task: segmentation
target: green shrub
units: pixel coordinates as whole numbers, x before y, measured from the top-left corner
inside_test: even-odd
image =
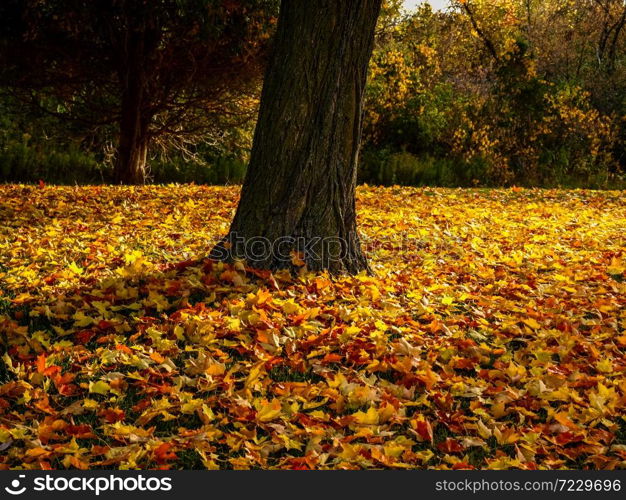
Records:
[[[436,157],[428,154],[416,155],[405,151],[399,152],[391,152],[387,150],[365,150],[359,168],[358,182],[377,185],[438,186],[446,187],[473,186],[483,184],[487,163],[480,158],[476,158],[469,162],[465,162],[460,159]]]
[[[45,144],[32,144],[29,136],[25,134],[21,139],[9,139],[0,145],[0,181],[9,182],[35,182],[42,180],[52,183],[70,184],[75,182],[82,183],[94,183],[107,181],[108,173],[92,153],[86,152],[73,145],[61,150],[50,148]]]
[[[150,174],[152,182],[159,183],[190,183],[215,185],[232,184],[239,184],[243,182],[246,170],[246,162],[239,158],[228,156],[219,156],[207,159],[206,162],[190,161],[178,156],[167,160],[155,160],[150,163]]]
[[[112,182],[112,166],[91,152],[82,150],[73,143],[57,148],[41,140],[37,142],[27,134],[17,137],[8,137],[6,133],[0,142],[0,182],[35,183],[40,180],[52,184],[95,184]],[[149,162],[151,183],[189,183],[194,182],[198,184],[237,184],[243,182],[246,170],[246,161],[233,156],[211,156],[208,160],[192,161],[176,156],[166,160],[156,158]]]

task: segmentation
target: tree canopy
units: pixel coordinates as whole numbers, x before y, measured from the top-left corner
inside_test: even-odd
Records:
[[[277,6],[273,0],[233,1],[209,0],[54,0],[43,2],[36,0],[8,0],[0,5],[0,64],[0,84],[23,103],[28,102],[56,116],[77,121],[90,128],[116,124],[118,136],[116,181],[136,183],[145,181],[147,150],[155,142],[172,141],[178,145],[199,140],[223,128],[215,125],[236,117],[241,120],[244,98],[258,86],[268,39],[272,30]]]

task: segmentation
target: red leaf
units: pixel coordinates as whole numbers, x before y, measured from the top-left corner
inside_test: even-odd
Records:
[[[438,449],[446,453],[459,453],[463,451],[463,448],[460,443],[456,440],[451,438],[447,438],[444,442],[438,444]]]
[[[155,459],[157,463],[162,464],[168,461],[175,460],[178,458],[176,453],[170,451],[173,445],[170,443],[162,443],[159,447],[155,449],[154,453]]]

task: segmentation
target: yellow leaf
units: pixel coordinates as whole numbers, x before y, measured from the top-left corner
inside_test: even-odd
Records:
[[[93,410],[98,408],[100,404],[96,401],[91,399],[84,399],[83,402],[83,406],[84,408],[89,410]]]
[[[73,273],[77,275],[82,275],[84,271],[84,269],[78,266],[75,262],[71,262],[68,267],[69,270]]]
[[[178,340],[184,340],[184,329],[182,326],[178,325],[177,324],[174,328],[174,334]]]
[[[278,417],[281,413],[281,405],[280,400],[274,399],[270,402],[264,400],[260,403],[259,408],[257,414],[257,420],[263,422],[267,422],[273,420]]]
[[[477,422],[477,429],[479,434],[483,439],[487,439],[491,437],[492,435],[492,431],[484,424],[482,420],[479,419]]]
[[[300,309],[299,305],[294,302],[292,298],[291,300],[284,302],[282,306],[283,312],[288,315],[293,314],[299,314],[300,310]]]
[[[379,422],[379,416],[378,412],[374,407],[370,407],[366,412],[358,411],[352,415],[356,421],[358,423],[362,425],[377,425]]]
[[[535,330],[537,330],[541,328],[541,326],[535,319],[531,318],[527,319],[524,319],[523,322],[524,323],[531,328]]]
[[[610,359],[606,358],[603,359],[596,364],[596,367],[600,372],[605,373],[612,373],[613,371],[613,365]]]
[[[252,388],[254,384],[259,378],[259,376],[263,367],[264,363],[259,363],[253,367],[252,367],[245,382],[244,387],[248,389]]]
[[[208,365],[205,371],[206,375],[217,376],[224,374],[226,370],[224,363],[214,362],[209,364]]]
[[[98,394],[105,395],[109,392],[111,388],[109,384],[103,381],[98,381],[96,382],[89,382],[89,392]]]
[[[505,404],[500,402],[501,403],[496,403],[492,405],[491,410],[492,415],[496,418],[500,418],[506,415]]]

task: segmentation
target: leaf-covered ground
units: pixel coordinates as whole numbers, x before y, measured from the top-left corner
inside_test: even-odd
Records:
[[[617,192],[363,188],[358,191],[359,221],[376,275],[340,278],[305,273],[271,275],[203,260],[212,243],[225,233],[237,201],[237,188],[182,186],[141,188],[2,186],[0,190],[0,334],[8,349],[0,378],[0,468],[549,468],[626,468],[626,194]]]

